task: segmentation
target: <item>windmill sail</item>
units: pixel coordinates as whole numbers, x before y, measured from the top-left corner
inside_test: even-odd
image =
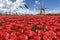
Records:
[[[27,7],[29,6],[25,5],[26,8],[29,8]]]

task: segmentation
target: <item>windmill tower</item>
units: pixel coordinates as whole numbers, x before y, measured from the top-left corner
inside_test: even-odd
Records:
[[[43,7],[44,5],[44,3],[42,1],[41,4],[40,15],[45,15],[45,9],[47,9]]]
[[[45,9],[43,8],[41,8],[40,15],[45,15]]]

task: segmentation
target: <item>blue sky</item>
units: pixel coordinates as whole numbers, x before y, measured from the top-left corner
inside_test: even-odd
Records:
[[[36,5],[35,9],[36,7],[36,11],[37,10],[41,8],[41,7],[41,2],[43,2],[43,6],[44,8],[48,8],[49,9],[46,9],[46,13],[47,11],[51,12],[49,11],[54,12],[60,12],[60,0],[26,0],[26,2],[28,6],[28,7],[33,9],[35,7],[32,5]],[[40,3],[40,4],[36,4],[35,1],[39,1]]]
[[[45,8],[49,8],[48,9],[46,9],[46,13],[47,11],[51,12],[49,11],[54,12],[60,12],[60,0],[29,0],[25,0],[26,5],[32,10],[34,10],[35,7],[36,11],[40,11],[41,5],[43,3],[43,7]],[[36,1],[38,1],[40,4],[36,3]],[[14,2],[15,1],[17,0],[10,0]],[[34,5],[35,5],[35,6],[34,7]],[[42,3],[41,3],[41,2],[42,2]]]
[[[48,8],[46,9],[46,13],[59,13],[60,12],[60,0],[25,0],[25,1],[24,0],[5,0],[3,1],[3,0],[0,0],[1,3],[0,3],[0,9],[2,9],[4,7],[12,9],[10,11],[16,12],[15,13],[18,12],[19,13],[19,12],[21,13],[21,12],[24,12],[25,14],[26,10],[30,10],[30,12],[28,11],[29,14],[31,11],[32,13],[37,13],[40,12],[41,6],[45,8]],[[28,6],[29,9],[25,9],[23,5],[26,4]],[[23,7],[23,9],[19,8],[19,6],[22,6]],[[4,9],[6,11],[10,9],[6,9],[6,10]],[[16,8],[18,8],[18,10]],[[24,3],[22,4],[22,3]],[[20,11],[21,10],[21,12]],[[24,1],[24,2],[23,2]],[[42,5],[43,5],[43,6]],[[15,11],[14,11],[15,10]],[[17,10],[17,11],[16,10]]]

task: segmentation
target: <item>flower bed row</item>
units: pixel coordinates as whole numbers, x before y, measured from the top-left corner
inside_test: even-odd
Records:
[[[60,16],[1,16],[0,19],[0,40],[60,40]]]

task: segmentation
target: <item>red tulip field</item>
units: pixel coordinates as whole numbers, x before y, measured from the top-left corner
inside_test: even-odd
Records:
[[[0,40],[60,40],[60,16],[0,16]]]

